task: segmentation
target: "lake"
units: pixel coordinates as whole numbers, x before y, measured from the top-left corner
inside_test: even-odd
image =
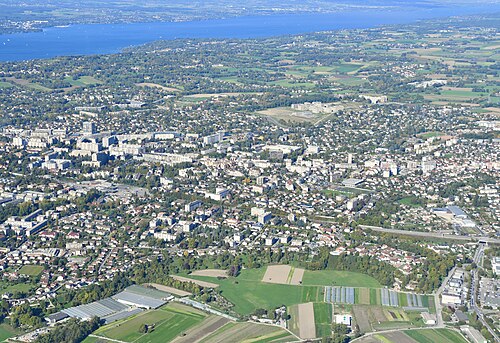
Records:
[[[491,4],[487,6],[447,6],[415,9],[404,11],[377,10],[320,14],[299,14],[239,17],[225,19],[185,22],[165,22],[118,24],[86,24],[47,28],[40,32],[22,33],[0,35],[0,61],[14,61],[76,55],[107,54],[120,52],[124,48],[162,39],[168,40],[182,38],[253,38],[352,28],[367,28],[380,25],[409,23],[417,20],[475,13],[490,13],[500,10],[500,4]]]

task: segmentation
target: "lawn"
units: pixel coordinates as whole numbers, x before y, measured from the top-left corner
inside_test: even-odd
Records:
[[[158,343],[163,342],[169,342],[188,329],[202,322],[207,317],[204,313],[179,304],[169,304],[159,309],[145,312],[126,320],[110,324],[97,330],[94,334],[103,337],[126,342],[135,342],[139,343],[144,342]],[[140,327],[145,324],[155,326],[153,331],[149,333],[143,333],[139,332]]]
[[[306,270],[302,282],[303,285],[332,286],[362,287],[375,288],[380,288],[382,287],[378,281],[372,277],[364,274],[354,272],[344,271],[328,270],[312,271]]]
[[[10,88],[14,86],[11,83],[0,81],[0,88]]]
[[[332,305],[325,303],[314,303],[314,316],[316,328],[316,337],[325,337],[331,335],[332,313]]]
[[[408,330],[404,331],[404,333],[419,343],[467,343],[467,341],[458,333],[454,331],[446,329],[431,329],[427,330]]]
[[[101,84],[102,82],[98,80],[91,76],[83,76],[76,79],[71,78],[73,77],[66,77],[65,80],[73,86],[80,86],[78,87],[90,85]]]
[[[40,275],[43,271],[45,269],[41,266],[35,265],[25,265],[17,272],[20,274],[22,274],[32,276],[36,276]]]
[[[265,272],[266,268],[260,268],[258,269],[248,269],[242,270],[241,274],[235,278],[219,279],[207,277],[188,275],[191,278],[216,283],[221,286],[217,289],[222,291],[222,295],[234,305],[234,311],[242,315],[247,315],[252,313],[259,308],[269,309],[283,305],[290,305],[308,302],[322,301],[323,297],[322,291],[322,287],[310,286],[300,286],[273,284],[260,282]]]
[[[4,293],[25,292],[29,292],[35,286],[32,284],[28,283],[10,284],[1,282],[0,285],[0,293]]]
[[[6,324],[0,324],[0,342],[2,342],[7,339],[17,334],[17,331],[13,328],[10,326]]]

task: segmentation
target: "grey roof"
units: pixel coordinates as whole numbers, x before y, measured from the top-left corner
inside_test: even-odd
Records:
[[[99,317],[103,317],[108,316],[117,312],[122,311],[128,308],[127,306],[116,301],[111,298],[107,298],[95,302],[66,309],[61,311],[72,317],[75,317],[81,319],[89,319],[95,316]]]
[[[146,287],[138,285],[131,285],[124,290],[128,292],[136,294],[141,296],[145,296],[161,300],[171,296],[171,294],[166,292],[161,291],[154,288]]]
[[[108,324],[113,322],[119,320],[130,317],[143,311],[143,309],[139,308],[135,308],[135,309],[128,311],[124,311],[116,313],[106,317],[102,318],[104,320],[105,324]]]
[[[47,319],[51,321],[59,321],[61,320],[69,317],[66,313],[60,312],[56,312],[58,313],[51,314],[47,316]]]
[[[120,293],[113,296],[114,300],[121,301],[132,304],[139,307],[156,308],[161,306],[167,302],[162,300],[157,299],[147,296],[142,296],[125,290]]]
[[[453,205],[447,207],[449,211],[453,213],[456,216],[467,217],[466,213],[458,207]]]

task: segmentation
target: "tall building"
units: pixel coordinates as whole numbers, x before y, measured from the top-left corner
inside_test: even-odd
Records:
[[[97,131],[96,126],[94,122],[83,122],[82,134],[87,135],[92,135],[96,133],[97,133]]]

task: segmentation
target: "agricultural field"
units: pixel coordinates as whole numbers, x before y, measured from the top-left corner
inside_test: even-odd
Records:
[[[413,327],[422,327],[424,325],[419,312],[413,311],[404,311],[403,309],[369,305],[354,305],[352,307],[356,324],[359,326],[361,332],[368,332],[401,328],[402,329]]]
[[[219,285],[218,290],[222,291],[222,295],[234,305],[234,311],[242,315],[247,315],[253,313],[256,309],[261,308],[268,309],[284,305],[288,306],[305,302],[319,302],[323,300],[323,287],[309,286],[300,286],[276,284],[264,283],[262,280],[267,268],[260,268],[258,269],[248,269],[242,270],[239,276],[222,279],[218,279],[213,277],[189,275],[189,278],[207,282],[214,283]]]
[[[229,343],[238,342],[271,343],[281,343],[299,340],[289,332],[278,327],[247,322],[241,323],[230,322],[225,325],[203,339],[198,343]]]
[[[145,342],[157,343],[164,342],[169,342],[189,329],[201,323],[207,318],[207,314],[203,312],[184,305],[171,303],[159,309],[145,312],[130,318],[107,325],[98,329],[93,335],[125,342],[134,342],[138,343]],[[149,326],[154,326],[153,332],[145,333],[140,332],[140,328],[145,324]]]
[[[41,266],[35,265],[25,265],[17,272],[20,274],[31,276],[36,276],[40,275],[43,271],[45,269]]]
[[[303,339],[312,339],[316,337],[317,333],[317,326],[315,316],[317,311],[321,316],[320,320],[326,321],[326,315],[321,307],[315,308],[314,303],[310,302],[306,303],[303,303],[291,306],[288,311],[291,317],[289,325],[289,328],[294,334]],[[321,329],[324,330],[324,326],[322,324]]]
[[[331,334],[332,319],[332,315],[333,309],[331,304],[325,303],[314,303],[314,314],[316,329],[316,337],[325,337]]]
[[[286,265],[272,265],[267,267],[266,272],[262,280],[262,282],[281,284],[301,285],[302,281],[305,270],[301,268],[296,268],[292,266]]]
[[[409,330],[392,332],[388,333],[371,335],[363,338],[358,341],[360,343],[466,343],[467,341],[461,334],[455,331],[447,329],[420,329],[418,330]]]
[[[0,324],[0,342],[2,342],[13,336],[14,336],[19,333],[16,330],[10,326],[6,324]]]
[[[330,286],[339,286],[358,287],[362,286],[365,287],[378,288],[382,287],[378,281],[367,275],[359,273],[346,271],[325,270],[313,271],[306,270],[302,282],[303,285]]]

